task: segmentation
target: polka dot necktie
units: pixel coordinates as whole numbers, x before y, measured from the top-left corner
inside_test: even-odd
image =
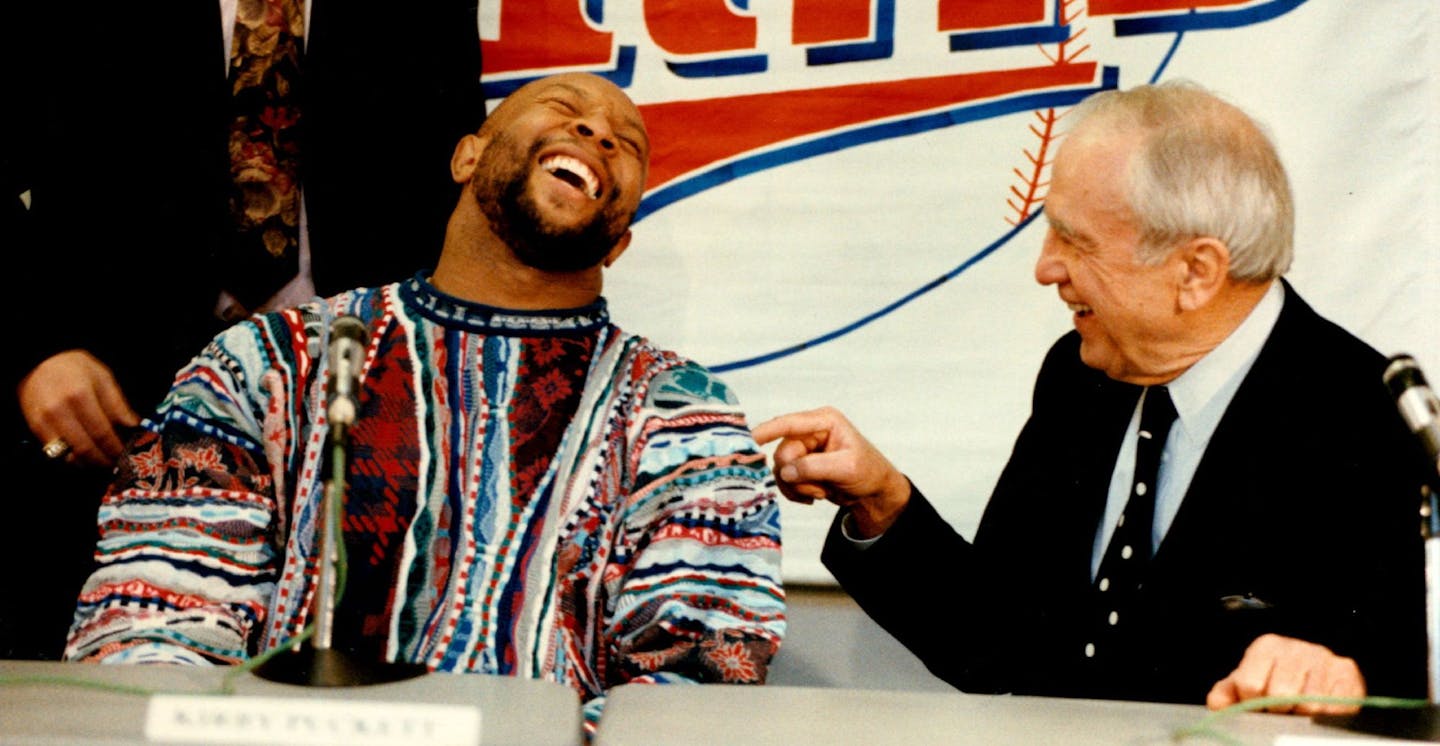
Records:
[[[248,309],[254,310],[297,274],[299,247],[299,88],[303,17],[302,0],[239,0],[230,59],[230,76],[234,114],[228,138],[232,185],[229,203],[233,233],[225,265],[227,289]]]
[[[1105,640],[1124,625],[1135,593],[1141,588],[1145,569],[1154,550],[1151,539],[1159,471],[1165,443],[1177,414],[1166,386],[1152,386],[1146,391],[1139,425],[1133,483],[1126,506],[1118,521],[1095,578],[1095,587],[1100,595],[1101,618],[1097,620],[1101,633],[1085,645],[1085,656],[1092,658],[1104,652]]]

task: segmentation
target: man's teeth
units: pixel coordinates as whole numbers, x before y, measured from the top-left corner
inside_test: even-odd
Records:
[[[599,180],[590,168],[577,159],[569,156],[557,154],[544,158],[540,164],[546,171],[574,184],[579,187],[583,182],[583,191],[592,199],[599,199]]]
[[[1092,309],[1088,305],[1074,302],[1067,302],[1067,307],[1074,313],[1083,315],[1091,313]]]

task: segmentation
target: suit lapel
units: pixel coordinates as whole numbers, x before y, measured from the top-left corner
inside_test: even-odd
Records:
[[[1277,436],[1274,428],[1294,402],[1286,383],[1293,372],[1296,349],[1304,347],[1314,319],[1319,318],[1283,279],[1285,297],[1280,316],[1251,368],[1220,421],[1202,457],[1189,488],[1152,564],[1152,571],[1163,573],[1181,561],[1192,564],[1207,554],[1206,549],[1218,536],[1230,534],[1236,522],[1245,521],[1258,507],[1264,476],[1273,470],[1262,468]]]

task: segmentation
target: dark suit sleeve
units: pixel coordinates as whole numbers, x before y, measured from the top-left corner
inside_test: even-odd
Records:
[[[1090,414],[1117,398],[1133,407],[1135,390],[1106,384],[1078,364],[1077,340],[1067,336],[1050,351],[1038,377],[1030,414],[987,506],[973,544],[961,537],[917,490],[895,525],[866,551],[857,550],[839,533],[839,515],[827,538],[822,560],[861,607],[940,677],[960,689],[973,692],[1028,691],[1037,669],[1055,670],[1068,637],[1057,637],[1052,631],[1069,623],[1054,611],[1076,605],[1069,600],[1088,587],[1088,560],[1099,508],[1123,422]],[[1052,694],[1070,690],[1071,683],[1061,674],[1043,677]],[[1089,424],[1096,437],[1077,437],[1064,423],[1072,420]],[[1110,461],[1090,457],[1110,444]]]
[[[964,582],[962,575],[968,571],[973,547],[936,513],[929,501],[912,485],[910,503],[882,539],[863,550],[857,549],[840,531],[846,511],[839,511],[828,533],[821,560],[868,615],[921,659],[937,675],[958,686],[953,658],[968,636],[959,632],[976,615],[967,596],[950,586]],[[948,614],[948,609],[958,605],[958,614]]]

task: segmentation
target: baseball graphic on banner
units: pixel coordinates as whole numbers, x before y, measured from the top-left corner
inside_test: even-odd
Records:
[[[918,484],[962,534],[970,535],[1028,412],[1031,388],[1043,354],[1071,325],[1071,314],[1053,290],[1034,281],[1050,167],[1070,107],[1093,92],[1181,78],[1197,82],[1251,113],[1268,127],[1288,170],[1297,205],[1296,262],[1288,276],[1318,310],[1388,355],[1407,351],[1440,376],[1440,240],[1436,172],[1440,5],[1406,0],[1348,3],[1337,0],[933,0],[903,3],[892,0],[623,0],[495,0],[481,9],[485,90],[492,103],[529,80],[559,71],[596,72],[621,86],[640,107],[653,144],[649,180],[628,253],[607,273],[605,294],[617,323],[718,371],[737,393],[753,424],[782,413],[829,404],[839,407]],[[784,505],[786,581],[830,583],[817,557],[833,507]]]

